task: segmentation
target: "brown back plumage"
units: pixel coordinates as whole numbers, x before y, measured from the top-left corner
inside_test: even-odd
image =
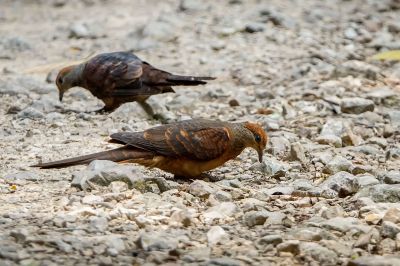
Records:
[[[110,160],[118,162],[133,162],[152,167],[157,167],[165,171],[176,174],[194,176],[219,166],[241,153],[247,146],[256,149],[259,154],[260,161],[262,158],[262,152],[265,147],[264,142],[266,137],[265,133],[260,126],[240,123],[234,124],[218,121],[214,121],[202,119],[193,119],[156,127],[140,132],[124,132],[112,134],[110,142],[121,144],[125,146],[116,149],[58,161],[46,163],[41,163],[33,166],[44,168],[59,168],[81,164],[87,164],[94,160]],[[258,139],[259,133],[264,139]]]

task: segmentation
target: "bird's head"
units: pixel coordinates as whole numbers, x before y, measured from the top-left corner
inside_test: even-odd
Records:
[[[81,67],[78,66],[80,65],[73,65],[64,68],[60,70],[58,74],[56,79],[56,83],[59,93],[59,100],[62,101],[64,93],[68,90],[73,87],[78,86],[81,78]]]
[[[249,122],[244,122],[244,127],[251,133],[249,137],[247,145],[257,151],[259,158],[259,162],[262,162],[263,158],[263,152],[266,146],[268,139],[268,137],[266,133],[262,127],[258,124]]]

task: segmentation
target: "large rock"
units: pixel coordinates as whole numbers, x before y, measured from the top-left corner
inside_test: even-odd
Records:
[[[342,171],[342,172],[335,173],[337,174],[331,176],[326,180],[322,183],[321,182],[320,187],[323,189],[329,189],[335,191],[339,197],[345,197],[349,195],[353,194],[357,192],[359,188],[359,184],[357,178],[353,175],[349,173],[345,172]]]
[[[337,265],[338,259],[338,257],[336,253],[329,249],[322,246],[317,243],[307,242],[302,242],[300,246],[300,250],[301,254],[303,254],[309,256],[315,260],[321,264],[319,265]]]
[[[344,113],[356,114],[360,114],[369,111],[373,111],[375,106],[374,107],[374,102],[371,100],[366,99],[362,98],[354,97],[352,98],[346,98],[342,99],[340,107],[341,107],[341,111]]]
[[[375,202],[390,202],[395,203],[400,202],[400,184],[395,184],[391,185],[387,184],[377,184],[377,185],[366,187],[359,191],[358,195],[357,193],[358,198],[364,197],[368,197],[370,198]]]
[[[256,225],[262,225],[265,223],[269,216],[269,212],[265,211],[249,211],[251,212],[247,212],[244,216],[244,221],[247,226],[252,227]]]
[[[222,227],[218,226],[212,226],[208,232],[207,233],[207,238],[209,246],[212,246],[220,242],[223,242],[230,238],[229,237],[228,235]]]
[[[400,171],[388,171],[390,172],[386,172],[383,176],[383,181],[388,184],[400,184]]]
[[[338,155],[328,162],[328,164],[324,167],[323,172],[327,174],[335,174],[341,171],[350,172],[350,170],[352,167],[352,163],[348,160],[342,156]]]
[[[197,180],[193,182],[192,182],[189,187],[189,193],[195,196],[200,197],[207,197],[211,194],[215,192],[215,189],[210,186],[210,184],[202,180]]]
[[[212,207],[208,209],[204,212],[203,216],[207,224],[208,223],[214,221],[212,220],[220,219],[224,219],[231,216],[237,211],[237,207],[234,203],[230,202],[223,202],[218,205]]]
[[[74,173],[72,182],[71,186],[77,187],[84,190],[92,188],[91,183],[103,186],[108,186],[112,182],[117,181],[121,181],[127,183],[129,187],[142,186],[147,179],[139,172],[135,166],[125,165],[121,165],[111,161],[99,160],[95,160],[89,164],[85,170],[79,171]]]
[[[153,232],[147,232],[140,235],[136,242],[139,248],[140,248],[146,251],[163,250],[169,250],[174,249],[178,246],[179,240],[179,238],[165,233]]]
[[[348,262],[347,266],[391,266],[400,265],[400,258],[397,256],[386,256],[370,255],[366,255],[350,261]]]

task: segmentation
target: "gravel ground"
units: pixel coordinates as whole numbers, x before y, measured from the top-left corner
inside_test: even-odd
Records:
[[[368,57],[380,51],[400,48],[400,2],[396,0],[337,0],[205,1],[53,0],[2,0],[0,6],[0,161],[0,265],[156,265],[400,265],[400,63],[371,61]],[[149,103],[173,121],[197,117],[234,121],[255,121],[263,124],[270,138],[263,164],[258,163],[255,152],[246,150],[236,159],[211,172],[218,180],[174,180],[171,175],[134,165],[119,165],[106,161],[96,161],[89,165],[57,170],[41,170],[28,167],[34,163],[94,152],[115,147],[106,142],[109,134],[119,131],[143,130],[159,123],[149,119],[136,103],[125,104],[112,114],[100,115],[89,112],[101,108],[101,103],[82,89],[76,87],[64,95],[64,102],[60,104],[53,80],[59,66],[97,53],[129,49],[157,67],[180,74],[211,75],[219,78],[202,87],[176,89],[177,93],[152,97]]]

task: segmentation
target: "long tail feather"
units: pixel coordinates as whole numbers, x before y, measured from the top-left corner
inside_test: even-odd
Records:
[[[189,76],[171,75],[167,77],[167,81],[171,83],[171,85],[188,85],[190,86],[207,84],[206,80],[213,80],[216,78],[212,77],[203,77]]]
[[[125,146],[120,148],[91,154],[62,160],[44,163],[40,163],[32,166],[33,167],[39,167],[43,169],[56,168],[62,168],[77,165],[88,164],[92,161],[97,160],[108,160],[116,162],[120,162],[132,159],[145,158],[143,157],[149,156],[149,153],[145,151],[141,151],[128,146]]]

